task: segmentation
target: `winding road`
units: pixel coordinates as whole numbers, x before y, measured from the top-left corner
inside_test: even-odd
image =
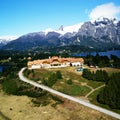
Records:
[[[27,78],[23,76],[23,71],[27,68],[22,68],[19,72],[19,76],[20,80],[21,80],[32,85],[45,90],[56,95],[60,96],[64,98],[66,98],[70,100],[83,105],[98,111],[106,114],[118,119],[120,119],[120,114],[118,114],[114,112],[107,110],[98,106],[92,104],[84,101],[85,100],[78,99],[71,96],[65,94],[57,91],[46,86],[42,85],[30,80]]]

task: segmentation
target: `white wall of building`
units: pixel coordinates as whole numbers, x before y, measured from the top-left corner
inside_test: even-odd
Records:
[[[69,61],[68,63],[62,63],[61,65],[57,66],[52,66],[49,64],[43,64],[33,65],[28,69],[34,69],[47,68],[55,68],[66,67],[70,66],[70,65]],[[70,64],[73,66],[83,66],[83,64],[79,62],[74,62]]]
[[[70,64],[72,64],[72,66],[81,66],[81,63],[79,62],[74,62]]]
[[[39,69],[43,66],[39,65],[33,65],[32,64],[31,69]]]

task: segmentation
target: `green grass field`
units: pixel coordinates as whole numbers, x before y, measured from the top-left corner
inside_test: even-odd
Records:
[[[48,69],[41,69],[33,70],[34,72],[30,74],[29,75],[28,77],[31,79],[35,80],[36,81],[43,81],[41,80],[45,79],[47,80],[49,76],[53,73],[54,73],[59,70],[60,71],[61,71],[63,79],[57,80],[57,81],[52,87],[52,88],[60,91],[67,94],[75,96],[84,96],[92,90],[89,88],[93,88],[94,89],[104,84],[103,82],[94,81],[90,80],[88,80],[82,77],[82,73],[80,72],[76,72],[77,67],[64,67],[66,68],[62,68]],[[102,69],[107,71],[108,72],[112,73],[114,72],[118,72],[120,71],[119,69],[109,68],[102,68]],[[72,81],[72,85],[68,85],[67,82],[70,78]],[[91,71],[95,71],[95,69],[90,67]],[[95,95],[96,97],[96,92]],[[34,76],[33,74],[34,73]],[[94,96],[93,97],[94,99]]]
[[[58,90],[59,91],[69,95],[78,96],[85,96],[89,91],[90,93],[90,88],[89,88],[85,86],[75,85],[71,85],[66,87],[65,87]]]
[[[34,75],[30,73],[28,76],[31,80],[32,79],[38,81],[42,81],[43,79],[48,80],[48,77],[53,73],[54,73],[59,70],[60,72],[61,70],[62,78],[63,79],[58,79],[56,83],[52,86],[52,88],[59,91],[72,96],[81,97],[81,96],[85,97],[85,95],[87,95],[91,90],[96,88],[104,84],[104,82],[100,82],[96,81],[88,80],[82,77],[82,73],[80,72],[76,72],[77,67],[67,67],[65,68],[48,69],[41,69],[33,70]],[[92,103],[105,108],[116,112],[120,113],[120,110],[115,110],[111,109],[106,105],[101,104],[97,102],[97,96],[99,93],[103,88],[101,88],[95,91],[91,94],[88,96],[88,100]],[[106,70],[109,74],[116,72],[119,72],[120,71],[119,69],[109,68],[102,68],[102,70]],[[71,80],[72,82],[72,84],[68,84],[67,80]],[[95,69],[94,68],[90,68],[91,71],[95,71]]]
[[[57,80],[57,82],[53,85],[52,89],[53,88],[67,94],[75,96],[84,96],[91,91],[90,87],[95,88],[96,88],[102,85],[103,84],[105,84],[101,82],[91,81],[90,81],[82,77],[82,73],[80,72],[76,72],[77,67],[67,67],[65,68],[48,69],[41,69],[33,70],[34,72],[28,75],[29,78],[34,80],[37,81],[43,81],[41,80],[45,79],[47,80],[49,76],[53,73],[54,73],[59,70],[60,71],[61,71],[63,79]],[[70,78],[72,81],[72,85],[68,85],[67,82]],[[34,73],[34,76],[33,74]]]

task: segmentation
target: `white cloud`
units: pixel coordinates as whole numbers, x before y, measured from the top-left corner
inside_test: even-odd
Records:
[[[100,17],[106,17],[110,19],[115,18],[117,18],[117,14],[118,16],[120,13],[120,6],[115,6],[114,3],[106,3],[108,4],[103,4],[95,7],[90,13],[89,16],[90,20],[94,21],[95,20]]]

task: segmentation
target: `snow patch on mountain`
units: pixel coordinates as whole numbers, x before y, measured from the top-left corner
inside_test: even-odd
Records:
[[[0,36],[0,49],[2,47],[11,41],[17,39],[17,37],[13,36]]]
[[[64,28],[64,32],[65,30],[67,34],[67,32],[73,33],[74,32],[78,32],[78,31],[84,23],[79,23],[71,26],[67,26]]]
[[[77,34],[78,31],[84,23],[80,23],[70,26],[65,26],[65,28],[62,24],[59,28],[60,29],[54,30],[50,28],[47,29],[43,31],[45,34],[46,35],[50,32],[56,32],[62,35],[66,34],[67,33],[72,33],[76,32]]]
[[[17,39],[19,37],[13,36],[0,36],[0,42],[2,40],[11,41]]]
[[[19,37],[13,36],[0,36],[0,43],[2,44],[6,44],[11,41],[17,39]]]
[[[46,35],[50,32],[54,32],[54,30],[50,28],[45,29],[47,30],[43,30],[43,31],[45,34]]]

